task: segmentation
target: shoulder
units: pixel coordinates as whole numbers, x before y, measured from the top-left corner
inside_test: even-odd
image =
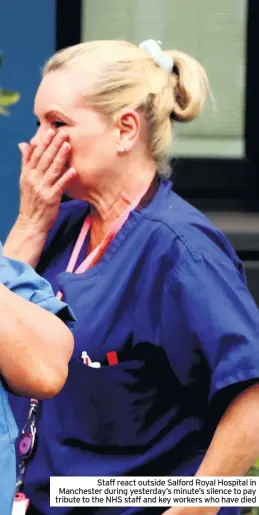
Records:
[[[155,235],[159,234],[161,240],[167,241],[167,252],[173,256],[176,265],[189,261],[195,263],[201,262],[206,258],[224,262],[232,262],[236,267],[240,267],[241,263],[235,251],[227,238],[220,229],[214,226],[208,217],[178,195],[172,189],[172,184],[167,181],[161,181],[160,187],[154,200],[151,204],[148,209],[142,211],[142,216],[154,226],[158,227],[156,231],[153,231]]]

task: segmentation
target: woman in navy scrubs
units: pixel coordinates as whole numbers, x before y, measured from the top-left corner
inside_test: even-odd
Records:
[[[37,416],[38,441],[35,454],[28,464],[25,476],[24,491],[31,501],[30,515],[75,514],[77,508],[49,508],[49,477],[54,475],[83,476],[160,476],[167,475],[237,476],[245,474],[259,453],[259,313],[247,288],[243,266],[223,234],[203,215],[171,190],[171,183],[165,177],[166,154],[171,142],[174,123],[191,121],[200,113],[205,99],[207,80],[204,70],[194,59],[180,52],[163,52],[156,42],[148,40],[139,47],[121,41],[89,42],[62,51],[48,61],[35,101],[35,111],[40,127],[30,144],[22,143],[21,206],[19,216],[5,244],[6,254],[29,263],[50,282],[56,293],[71,305],[77,319],[74,351],[65,388],[54,399],[43,402]],[[93,514],[163,513],[167,508],[97,508],[86,511]],[[12,405],[20,429],[26,420],[29,402],[24,399],[12,399]],[[216,508],[174,508],[167,512],[176,515],[181,512],[216,513]],[[64,191],[74,200],[59,204]],[[235,513],[236,508],[223,508],[222,513]]]

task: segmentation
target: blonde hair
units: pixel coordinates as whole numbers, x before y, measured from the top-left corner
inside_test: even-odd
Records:
[[[57,70],[72,68],[77,68],[89,74],[91,81],[87,91],[84,96],[89,106],[108,116],[116,116],[120,110],[127,107],[144,112],[149,138],[148,144],[149,150],[159,169],[166,167],[169,148],[173,137],[173,122],[188,122],[194,120],[200,113],[204,104],[208,87],[208,81],[206,73],[202,66],[193,58],[186,54],[178,51],[165,51],[174,60],[172,74],[164,70],[142,49],[128,42],[114,40],[85,42],[62,50],[55,54],[45,65],[44,74]]]

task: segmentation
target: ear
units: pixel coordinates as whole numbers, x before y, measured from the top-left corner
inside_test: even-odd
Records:
[[[130,152],[135,145],[138,140],[140,131],[140,124],[141,122],[139,114],[135,111],[130,109],[124,108],[126,109],[121,110],[117,116],[116,122],[116,126],[118,133],[118,152],[120,149],[124,149],[124,153]]]

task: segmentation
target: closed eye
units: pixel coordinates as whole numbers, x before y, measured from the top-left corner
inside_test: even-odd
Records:
[[[59,128],[64,126],[67,124],[64,122],[58,121],[55,121],[51,122],[51,124],[52,125],[56,128]],[[40,127],[41,124],[39,120],[37,120],[36,123],[37,127]]]
[[[54,121],[50,123],[52,123],[52,124],[55,128],[59,128],[64,126],[67,124],[64,122],[58,121]]]

